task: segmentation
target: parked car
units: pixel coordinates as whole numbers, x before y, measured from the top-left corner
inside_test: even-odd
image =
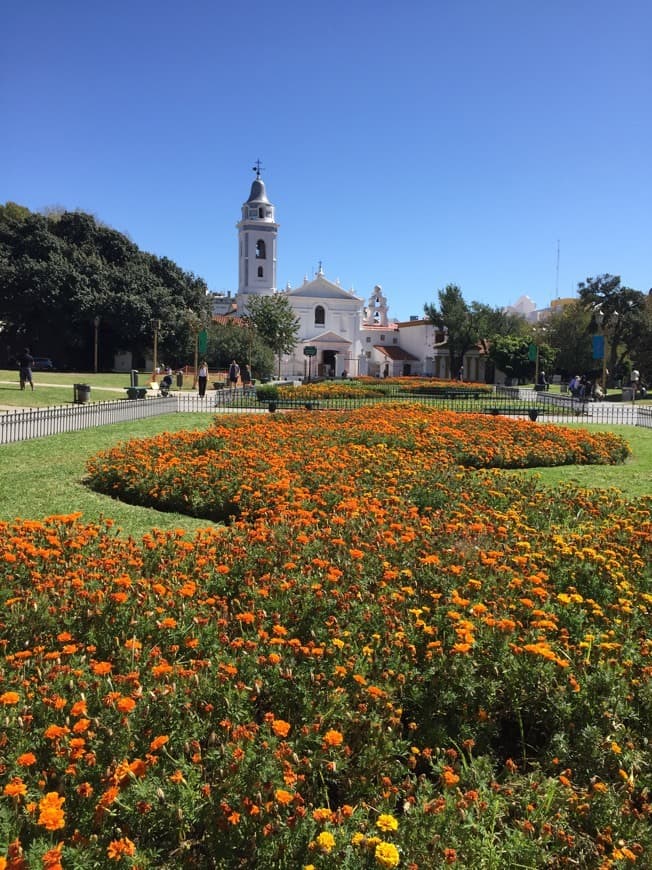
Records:
[[[55,371],[56,367],[51,359],[46,357],[34,357],[33,360],[34,360],[32,368],[33,371],[39,371],[43,372],[50,371]]]

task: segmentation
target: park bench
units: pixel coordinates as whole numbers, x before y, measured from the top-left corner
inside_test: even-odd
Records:
[[[568,395],[562,395],[546,393],[537,395],[537,403],[550,407],[560,409],[564,409],[569,412],[580,415],[589,413],[589,400],[586,398],[578,398]]]
[[[424,399],[431,400],[473,400],[477,400],[491,394],[469,391],[457,390],[439,390],[437,391],[423,390],[416,392],[402,392],[398,394],[398,397],[406,399],[423,401]]]
[[[520,407],[512,406],[506,406],[502,407],[489,407],[485,409],[484,413],[496,416],[500,415],[521,416],[528,416],[531,420],[535,421],[539,415],[539,410],[530,406],[524,406]]]
[[[267,402],[269,412],[274,412],[279,408],[304,408],[308,410],[318,409],[320,405],[319,401],[302,399],[301,400],[293,399],[278,398],[276,399],[259,399],[258,402]]]
[[[128,399],[145,399],[147,396],[147,387],[137,387],[129,386],[125,388],[127,395]]]

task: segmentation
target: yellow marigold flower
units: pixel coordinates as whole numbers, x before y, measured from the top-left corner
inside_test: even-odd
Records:
[[[381,814],[378,818],[376,824],[379,829],[385,832],[394,831],[398,829],[399,825],[398,820],[390,814]]]
[[[364,845],[366,838],[364,834],[360,832],[357,832],[352,835],[351,840],[351,844],[355,846]]]
[[[335,837],[328,831],[322,831],[317,837],[315,841],[316,845],[323,853],[328,854],[331,852],[335,845]]]
[[[397,849],[392,843],[381,842],[377,844],[374,853],[374,857],[378,865],[383,868],[394,868],[398,866],[400,859],[399,853]]]

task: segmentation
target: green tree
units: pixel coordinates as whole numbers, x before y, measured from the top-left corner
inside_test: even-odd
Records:
[[[160,357],[177,360],[184,354],[188,336],[185,313],[189,309],[208,313],[207,287],[203,280],[182,270],[170,260],[142,252],[124,235],[100,223],[91,215],[81,212],[56,211],[45,215],[32,213],[12,202],[0,207],[0,315],[4,346],[12,348],[14,353],[27,344],[39,355],[48,355],[81,369],[90,368],[93,361],[94,319],[100,317],[100,358],[110,367],[116,350],[132,351],[135,365],[140,366],[153,343],[153,320],[160,320],[159,343]]]
[[[530,352],[530,346],[534,343],[538,345],[539,361],[539,372],[544,371],[549,373],[553,370],[556,352],[548,343],[542,342],[540,335],[513,334],[511,335],[496,335],[492,338],[489,350],[489,356],[497,368],[502,371],[510,378],[516,378],[519,382],[523,383],[534,378],[536,362],[531,359]]]
[[[645,294],[631,288],[622,286],[620,277],[608,274],[604,274],[593,278],[589,278],[578,284],[579,297],[582,305],[591,315],[589,326],[590,330],[604,334],[608,347],[608,366],[612,382],[624,365],[626,360],[635,350],[640,324],[645,315]]]
[[[447,340],[451,363],[451,372],[455,373],[462,367],[464,355],[482,343],[489,343],[496,335],[504,335],[523,330],[524,319],[479,302],[467,304],[463,297],[461,289],[456,284],[449,284],[443,289],[438,291],[439,305],[428,303],[424,305],[425,315],[436,328],[446,330]]]
[[[561,374],[564,379],[569,379],[575,375],[589,372],[600,365],[592,357],[593,350],[590,327],[591,314],[577,301],[565,306],[561,311],[552,313],[546,322],[546,342],[556,350],[555,368]]]
[[[206,356],[210,368],[217,369],[227,369],[230,363],[234,358],[241,366],[249,363],[253,378],[266,378],[272,375],[274,370],[274,353],[263,341],[246,318],[235,318],[226,322],[212,322],[208,329],[208,348]]]
[[[272,350],[278,361],[278,373],[280,377],[281,355],[291,353],[296,345],[299,332],[300,323],[293,310],[287,297],[281,294],[269,296],[250,296],[247,300],[247,316],[261,340]]]

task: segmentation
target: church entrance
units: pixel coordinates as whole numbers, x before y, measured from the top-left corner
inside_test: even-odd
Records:
[[[324,350],[322,353],[322,362],[320,365],[319,375],[323,377],[334,377],[336,369],[336,351],[332,350]]]

